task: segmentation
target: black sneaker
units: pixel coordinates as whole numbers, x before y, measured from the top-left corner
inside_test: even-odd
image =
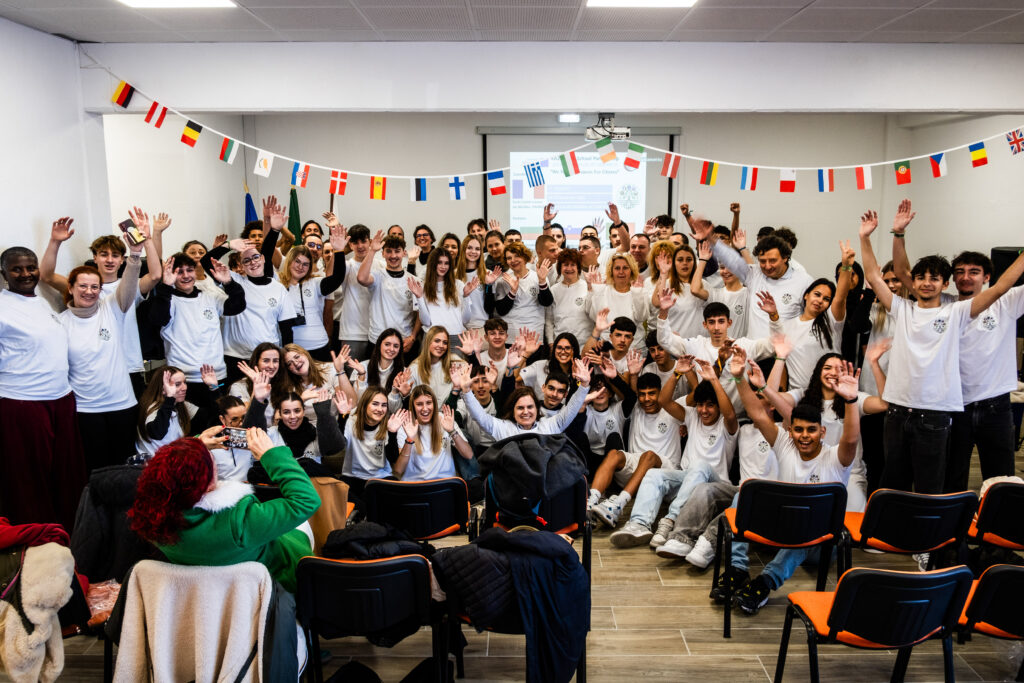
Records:
[[[759,576],[745,584],[735,595],[735,604],[745,613],[749,615],[753,615],[757,613],[761,607],[767,603],[771,590],[765,578],[761,574]]]
[[[750,581],[750,576],[748,571],[729,566],[719,577],[718,581],[711,591],[710,596],[716,603],[721,604],[725,601],[726,580],[730,582],[731,592],[734,597],[740,588],[745,585]]]

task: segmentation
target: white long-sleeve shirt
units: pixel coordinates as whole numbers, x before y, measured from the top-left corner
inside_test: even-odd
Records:
[[[472,392],[465,392],[462,397],[471,417],[481,426],[483,430],[492,435],[495,440],[499,440],[525,433],[552,434],[563,433],[579,412],[586,398],[587,392],[585,387],[580,387],[563,407],[553,416],[539,419],[529,428],[523,428],[513,421],[500,419],[488,414],[483,408]]]

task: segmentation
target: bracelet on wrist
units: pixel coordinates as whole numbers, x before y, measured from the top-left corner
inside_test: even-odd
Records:
[[[738,248],[738,251],[743,252],[741,251],[747,250],[747,247],[745,246],[743,246]]]
[[[767,384],[755,389],[755,392],[760,394],[761,393],[767,388]]]
[[[852,266],[843,266],[840,268],[841,272],[850,272],[853,270]]]
[[[711,259],[702,258],[697,259],[701,262],[707,263]]]
[[[781,357],[776,355],[774,358],[775,360],[785,362],[787,357]]]
[[[894,238],[905,238],[905,233],[901,232],[899,232],[892,230],[894,231],[890,231]]]
[[[674,371],[674,375],[677,380],[685,375],[685,373],[683,372],[678,371]]]
[[[858,401],[858,397],[853,397],[855,398],[848,399],[844,399],[845,404],[853,404],[857,402]]]
[[[407,438],[405,443],[408,445],[412,445],[415,444],[415,439],[411,439]]]

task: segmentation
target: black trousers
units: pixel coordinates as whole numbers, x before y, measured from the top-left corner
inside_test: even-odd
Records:
[[[953,412],[926,410],[890,404],[884,425],[885,466],[880,483],[881,487],[931,494],[943,493],[947,459]]]
[[[124,464],[126,460],[136,452],[136,434],[139,409],[137,405],[125,409],[98,413],[88,413],[78,412],[77,417],[85,459],[87,472],[91,473],[96,468]]]
[[[963,413],[953,413],[950,445],[945,480],[944,492],[955,492],[967,490],[972,452],[974,447],[978,449],[979,459],[983,479],[998,476],[1012,476],[1014,472],[1015,441],[1014,423],[1009,394],[1004,394],[965,405]]]

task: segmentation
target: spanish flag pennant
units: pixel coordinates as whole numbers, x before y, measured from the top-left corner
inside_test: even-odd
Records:
[[[131,99],[135,92],[135,88],[127,82],[122,80],[117,87],[111,99],[113,103],[118,105],[123,108],[127,108],[129,106]]]
[[[194,147],[202,131],[202,125],[190,120],[185,125],[181,138],[181,142],[191,147]]]
[[[370,176],[370,200],[385,200],[386,194],[386,188],[387,178],[382,176]]]

